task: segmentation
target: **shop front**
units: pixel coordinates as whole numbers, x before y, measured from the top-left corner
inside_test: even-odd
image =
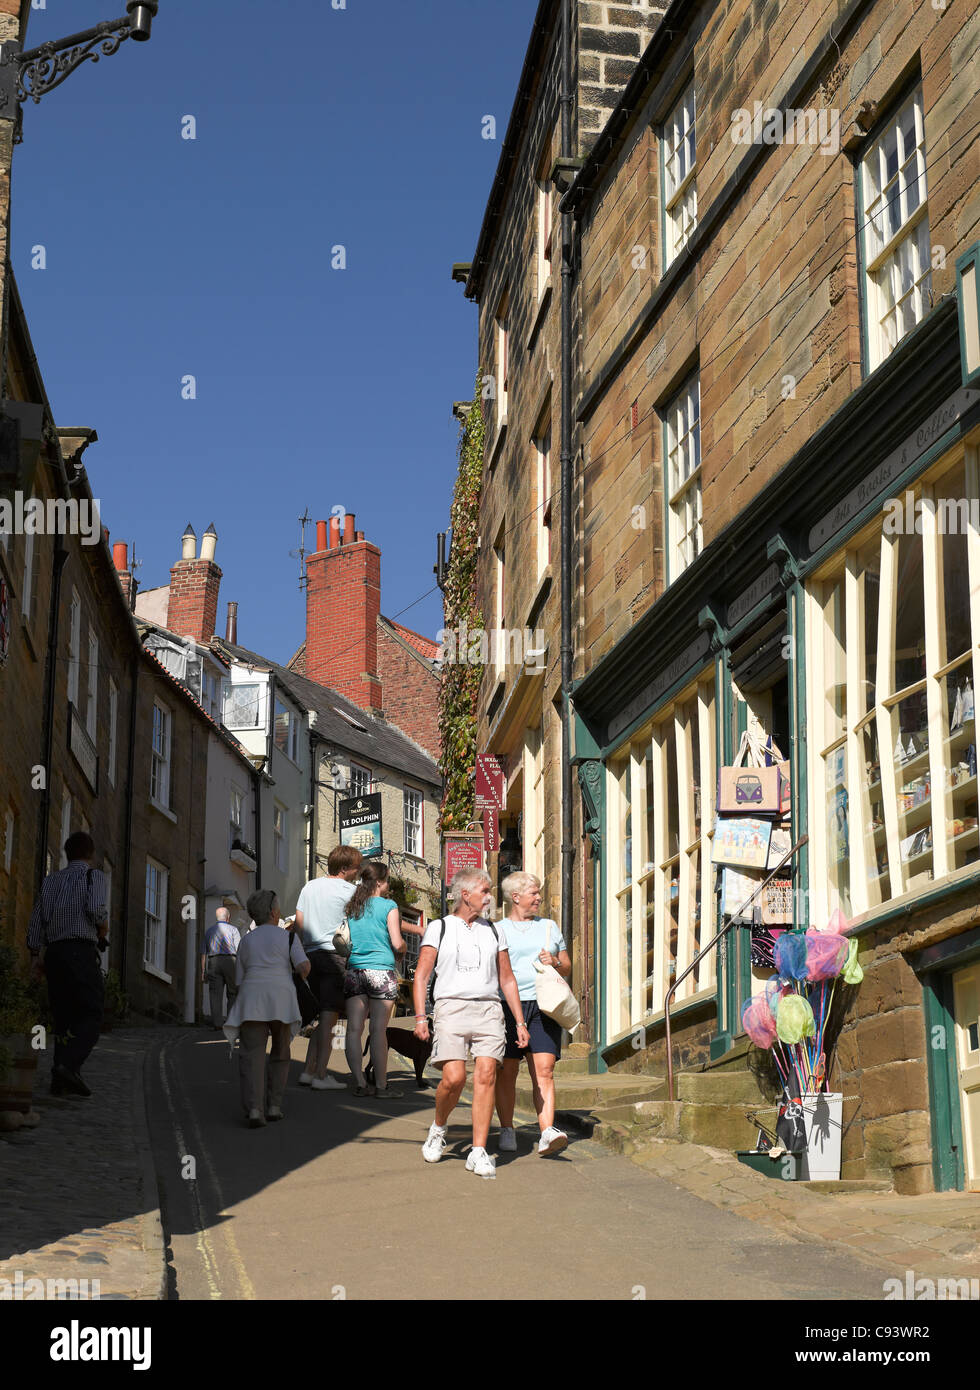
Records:
[[[980,908],[980,864],[975,697],[980,668],[980,391],[962,382],[954,304],[930,316],[662,595],[576,689],[576,759],[595,856],[592,901],[597,947],[593,1066],[662,1072],[664,998],[726,919],[721,875],[712,861],[718,769],[731,763],[745,730],[773,740],[790,761],[790,842],[807,839],[790,864],[792,926],[824,926],[838,908],[859,940],[866,979],[840,1040],[836,1088],[857,1098],[845,1112],[844,1176],[891,1175],[901,1191],[980,1185]],[[737,925],[682,980],[672,1011],[676,1068],[731,1064],[748,1045],[739,1021],[741,1004],[765,979],[751,964],[751,925]]]

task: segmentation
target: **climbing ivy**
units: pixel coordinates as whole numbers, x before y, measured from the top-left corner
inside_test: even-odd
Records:
[[[440,698],[441,769],[445,783],[440,819],[440,831],[462,829],[474,816],[477,715],[477,703],[483,665],[466,661],[470,634],[482,632],[484,624],[479,608],[476,581],[485,432],[482,390],[482,374],[478,371],[473,403],[462,426],[458,448],[459,466],[451,511],[451,548],[444,589],[444,621],[446,632],[460,634],[465,623],[466,635],[454,659],[444,661]]]

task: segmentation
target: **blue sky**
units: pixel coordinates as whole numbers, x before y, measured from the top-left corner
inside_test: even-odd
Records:
[[[339,11],[327,0],[162,0],[152,39],[84,67],[24,114],[24,139],[13,159],[12,255],[34,343],[57,423],[99,430],[84,460],[113,539],[135,542],[143,588],[166,583],[188,520],[199,535],[214,521],[223,576],[218,629],[223,632],[226,599],[239,601],[239,642],[284,661],[303,639],[305,615],[296,557],[304,508],[315,521],[343,505],[382,552],[382,610],[391,617],[434,585],[435,534],[447,528],[458,433],[450,403],[471,396],[476,367],[476,310],[450,280],[451,263],[472,257],[536,8],[534,0],[351,0]],[[124,13],[122,0],[48,0],[31,18],[28,47]],[[438,590],[404,614],[401,621],[433,636],[442,624]],[[331,269],[331,247],[346,247],[347,269]],[[496,116],[497,141],[481,138],[485,114]],[[181,399],[181,380],[195,376],[197,399]],[[196,140],[181,139],[182,118],[196,121]]]

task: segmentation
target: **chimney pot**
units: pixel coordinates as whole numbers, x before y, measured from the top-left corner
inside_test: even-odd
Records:
[[[339,518],[335,516],[330,518],[329,529],[329,546],[324,548],[335,549],[340,543],[340,527]]]
[[[343,538],[345,544],[350,544],[354,542],[355,536],[355,514],[347,512],[344,516],[344,525]]]
[[[327,531],[327,523],[323,519],[316,522],[316,550],[318,553],[328,550]]]
[[[214,561],[217,537],[213,522],[204,535],[202,541],[200,559],[208,561]]]
[[[115,542],[112,549],[114,567],[118,573],[128,573],[128,552],[127,543],[123,542]]]
[[[196,533],[189,522],[182,536],[182,554],[181,558],[185,560],[192,560],[196,558]]]
[[[357,542],[363,542],[365,539],[365,533],[362,531],[357,531],[355,534],[355,538]]]
[[[229,601],[227,607],[226,634],[226,641],[232,645],[237,645],[237,621],[238,603],[233,601]]]

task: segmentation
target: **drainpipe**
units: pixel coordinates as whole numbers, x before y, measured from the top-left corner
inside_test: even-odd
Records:
[[[140,669],[140,649],[138,645],[133,657],[129,733],[129,748],[127,764],[126,821],[124,863],[124,901],[122,921],[123,926],[119,962],[120,986],[125,992],[127,975],[127,948],[130,918],[134,796],[136,735],[138,704],[138,689]]]
[[[310,779],[310,800],[308,866],[308,881],[312,881],[315,876],[315,853],[317,810],[317,749],[320,742],[319,737],[311,732],[309,741],[311,762]]]
[[[259,891],[262,885],[261,801],[262,779],[262,772],[256,767],[254,780],[255,808],[255,835],[256,865],[254,891]]]
[[[49,613],[46,682],[42,742],[43,748],[41,765],[46,773],[40,808],[40,819],[35,866],[35,897],[39,893],[45,874],[45,866],[49,840],[54,710],[56,684],[60,610],[63,572],[70,554],[59,534],[53,551],[51,600]]]
[[[571,756],[571,693],[573,670],[572,625],[572,524],[573,490],[572,431],[572,215],[561,212],[561,437],[560,470],[562,499],[560,537],[560,557],[562,741],[561,779],[562,810],[561,847],[561,931],[565,942],[572,942],[575,845],[573,841],[573,798]],[[572,41],[573,7],[571,0],[563,0],[561,78],[561,154],[564,159],[573,158],[573,86]]]

